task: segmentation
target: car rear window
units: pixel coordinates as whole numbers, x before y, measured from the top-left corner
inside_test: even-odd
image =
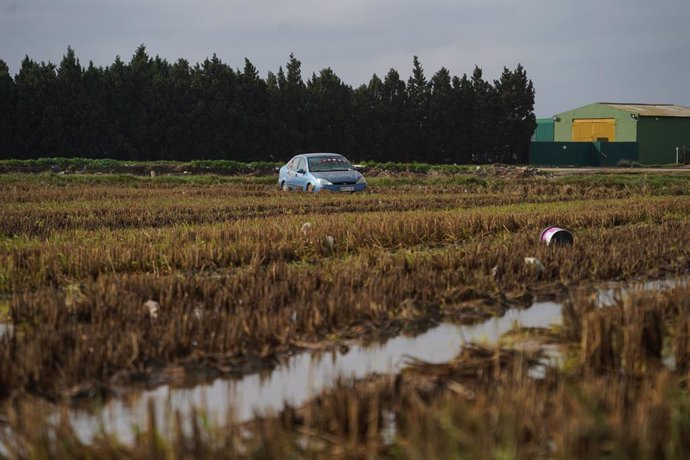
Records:
[[[312,172],[316,172],[339,171],[352,169],[352,166],[348,160],[340,156],[330,156],[326,157],[316,157],[308,159],[309,165],[309,170]]]

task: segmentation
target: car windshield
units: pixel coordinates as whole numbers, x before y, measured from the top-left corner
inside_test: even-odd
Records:
[[[322,157],[308,158],[310,172],[344,171],[349,170],[353,168],[350,162],[342,156],[326,156]]]

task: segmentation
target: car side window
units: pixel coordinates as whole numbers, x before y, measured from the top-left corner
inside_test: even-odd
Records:
[[[301,169],[304,170],[305,168],[305,163],[304,159],[300,158],[299,158],[296,164],[295,169],[297,171]]]

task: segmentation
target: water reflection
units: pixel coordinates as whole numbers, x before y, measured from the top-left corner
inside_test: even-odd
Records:
[[[105,431],[114,432],[125,442],[131,440],[134,425],[141,426],[145,424],[148,416],[147,406],[151,401],[160,417],[156,424],[165,432],[171,428],[161,416],[171,410],[180,412],[183,417],[191,415],[192,408],[199,408],[205,411],[210,421],[222,424],[227,418],[230,407],[238,420],[248,420],[256,414],[265,414],[280,410],[286,402],[296,407],[330,386],[339,376],[360,378],[372,373],[394,373],[400,371],[408,356],[431,362],[442,363],[450,360],[458,354],[464,343],[473,342],[494,345],[502,335],[517,325],[525,327],[547,327],[561,322],[561,304],[553,302],[537,302],[527,309],[511,309],[503,316],[470,326],[442,324],[414,337],[396,337],[384,343],[366,346],[356,345],[344,353],[336,352],[319,355],[306,353],[295,355],[266,375],[250,375],[238,380],[222,379],[190,388],[160,387],[111,401],[97,416],[76,412],[71,413],[77,431],[88,440],[101,424]],[[688,284],[689,278],[675,278],[625,287],[619,283],[607,285],[596,292],[598,303],[602,306],[611,305],[630,291],[645,290],[663,290]],[[544,365],[558,364],[559,355],[555,350]],[[543,369],[534,368],[534,377],[538,379]]]
[[[303,353],[295,356],[266,376],[250,375],[238,380],[218,379],[208,384],[198,385],[192,388],[177,388],[166,386],[143,392],[134,401],[115,400],[106,405],[102,414],[105,431],[115,431],[125,440],[131,436],[132,424],[142,425],[146,422],[148,402],[152,401],[158,414],[163,414],[168,408],[189,416],[192,407],[203,408],[212,422],[223,423],[231,406],[235,410],[234,416],[241,420],[248,420],[257,413],[264,414],[281,409],[285,403],[298,406],[329,386],[340,376],[360,378],[374,372],[383,373],[398,372],[404,364],[406,357],[410,356],[430,362],[443,363],[456,356],[465,342],[495,343],[501,335],[518,324],[527,327],[546,327],[559,322],[561,317],[561,305],[553,302],[537,302],[528,309],[511,309],[501,318],[492,318],[480,324],[469,326],[442,324],[415,337],[398,337],[381,344],[366,346],[354,346],[346,353],[337,352],[318,355]],[[98,418],[75,411],[73,419],[78,432],[89,438],[98,425]],[[160,419],[157,424],[166,430],[166,420]]]

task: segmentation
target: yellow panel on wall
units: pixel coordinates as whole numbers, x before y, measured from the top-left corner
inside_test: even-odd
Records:
[[[607,119],[602,118],[598,119],[577,119],[573,120],[572,129],[572,140],[575,142],[579,142],[610,141],[610,142],[615,141],[615,118]]]

